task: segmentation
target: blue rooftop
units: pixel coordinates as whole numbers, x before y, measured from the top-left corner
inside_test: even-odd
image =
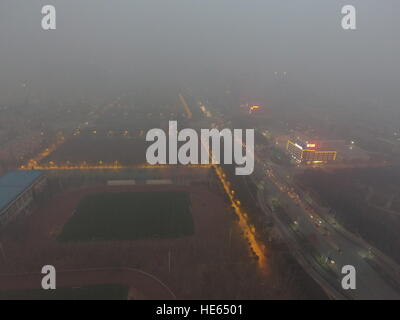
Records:
[[[0,177],[0,210],[4,208],[8,205],[14,200],[29,187],[39,178],[45,173],[43,171],[33,170],[22,170],[20,171],[13,171],[6,174]]]

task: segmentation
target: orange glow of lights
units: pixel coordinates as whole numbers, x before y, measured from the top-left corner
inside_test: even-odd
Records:
[[[251,251],[257,256],[258,260],[258,264],[261,270],[264,274],[268,273],[267,263],[266,250],[265,246],[257,240],[256,230],[255,227],[250,224],[247,214],[242,210],[240,201],[234,198],[235,191],[230,188],[230,182],[226,180],[226,175],[221,168],[215,164],[211,164],[219,179],[230,201],[231,205],[239,219],[239,226],[241,229],[249,244]],[[213,155],[209,152],[209,157],[213,160]],[[203,106],[205,111],[208,110]],[[211,163],[215,163],[215,161],[211,161]],[[259,161],[261,160],[254,157]],[[241,144],[245,147],[245,144]]]
[[[164,169],[174,167],[182,167],[179,165],[175,166],[167,165],[150,165],[146,164],[129,166],[123,166],[117,162],[109,164],[93,165],[89,165],[84,162],[81,164],[72,165],[70,164],[62,165],[58,165],[53,162],[48,165],[40,165],[36,164],[35,166],[31,167],[21,166],[20,169],[23,170],[28,170],[32,169],[39,170],[62,170],[66,171],[71,170],[105,170],[128,169]],[[211,165],[205,164],[200,164],[198,165],[186,165],[183,167],[190,168],[211,168]]]
[[[258,264],[262,271],[267,272],[266,256],[265,251],[265,246],[257,240],[256,231],[255,227],[249,223],[247,214],[243,211],[240,205],[240,201],[236,200],[233,195],[232,191],[229,187],[229,182],[225,179],[223,171],[219,166],[213,165],[215,171],[225,191],[229,198],[231,205],[239,219],[239,225],[247,239],[249,243],[250,247],[258,259]]]
[[[21,165],[20,169],[29,169],[33,168],[35,169],[38,165],[39,162],[47,157],[53,152],[61,145],[65,142],[65,138],[62,136],[57,139],[57,141],[50,146],[46,148],[35,157],[29,160],[25,165]]]

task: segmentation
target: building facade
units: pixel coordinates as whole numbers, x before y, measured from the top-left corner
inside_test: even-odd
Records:
[[[337,156],[337,151],[330,150],[326,150],[321,147],[323,143],[319,144],[317,142],[299,141],[293,142],[295,141],[288,140],[286,149],[293,158],[298,162],[309,164],[318,163],[326,163],[331,162],[336,160]]]

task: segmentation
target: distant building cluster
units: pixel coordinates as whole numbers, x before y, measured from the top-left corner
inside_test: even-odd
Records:
[[[16,137],[1,144],[0,155],[0,160],[5,161],[12,161],[19,160],[24,157],[33,153],[40,147],[43,141],[43,135],[39,132],[30,132],[30,133]]]

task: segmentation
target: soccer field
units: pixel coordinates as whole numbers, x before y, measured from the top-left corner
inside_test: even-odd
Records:
[[[194,234],[194,225],[190,209],[190,197],[188,192],[166,192],[136,192],[102,193],[86,196],[79,204],[74,214],[65,225],[59,239],[61,241],[85,241],[108,240],[123,240],[165,238],[175,238]]]

